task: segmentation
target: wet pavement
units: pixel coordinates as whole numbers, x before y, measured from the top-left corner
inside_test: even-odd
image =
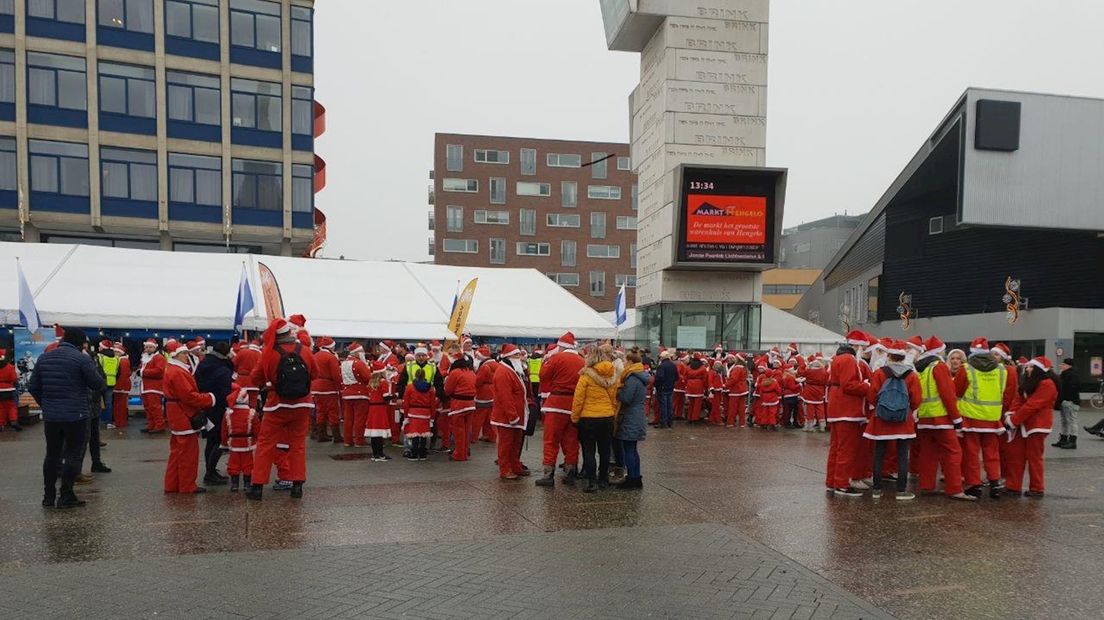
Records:
[[[828,435],[703,427],[651,433],[641,445],[645,490],[637,493],[612,490],[590,495],[559,485],[553,490],[498,480],[492,444],[476,444],[471,462],[454,464],[438,453],[429,462],[337,460],[330,457],[353,449],[311,443],[304,500],[268,490],[259,505],[219,487],[204,496],[165,496],[160,490],[168,439],[145,437],[135,425],[127,432],[105,431],[105,462],[116,470],[77,490],[89,505],[69,512],[41,508],[41,429],[0,434],[0,585],[19,594],[0,596],[0,618],[54,616],[81,609],[80,615],[142,617],[151,615],[301,617],[307,613],[364,617],[528,617],[559,609],[555,617],[874,617],[883,614],[906,618],[1097,618],[1104,614],[1104,595],[1097,585],[1104,566],[1104,441],[1083,435],[1077,452],[1048,449],[1046,499],[1007,498],[966,504],[930,496],[900,505],[889,491],[882,500],[833,498],[822,490]],[[196,591],[226,579],[241,584],[242,598],[233,604],[201,606]],[[91,598],[57,593],[63,576],[90,589]],[[191,588],[189,601],[167,607],[176,582]],[[522,460],[539,470],[539,437],[531,440]],[[518,595],[501,601],[493,593],[514,589]],[[1090,424],[1100,417],[1083,411],[1081,423]],[[313,595],[333,589],[334,600]],[[96,595],[111,591],[110,606]]]

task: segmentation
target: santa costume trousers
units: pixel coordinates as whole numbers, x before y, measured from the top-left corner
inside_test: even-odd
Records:
[[[685,403],[686,395],[684,391],[676,391],[673,394],[673,398],[672,402],[673,414],[675,419],[685,419]]]
[[[523,429],[499,426],[496,430],[498,463],[501,477],[507,477],[513,475],[520,475],[524,470],[519,457],[523,440]],[[561,417],[568,417],[561,414],[551,414]]]
[[[862,435],[863,424],[856,422],[835,422],[831,424],[830,443],[826,476],[826,487],[844,489],[849,488],[851,479],[862,477],[856,475],[859,469],[864,467],[864,456],[861,452],[864,446]]]
[[[341,399],[338,394],[318,394],[314,396],[316,412],[315,424],[327,429],[339,423],[340,419],[340,407]]]
[[[987,481],[997,481],[1000,477],[1000,459],[998,442],[1002,440],[1001,436],[995,433],[965,432],[962,440],[963,452],[963,474],[967,488],[982,485],[981,472],[981,462],[984,461],[984,469]]]
[[[711,409],[709,417],[710,424],[717,425],[722,424],[724,414],[723,409],[724,404],[727,399],[726,395],[722,392],[715,392],[711,397]]]
[[[450,415],[449,424],[454,437],[454,450],[451,456],[451,460],[456,461],[467,461],[469,457],[471,423],[473,413],[468,412]]]
[[[947,495],[955,495],[963,492],[961,467],[962,463],[962,450],[954,429],[918,429],[916,443],[920,444],[917,467],[919,476],[918,489],[923,492],[935,491],[938,468],[942,469],[944,480],[944,490]]]
[[[7,423],[14,424],[18,424],[18,409],[16,400],[4,398],[0,400],[0,426]]]
[[[342,407],[344,418],[343,438],[346,445],[354,445],[361,446],[365,445],[364,438],[364,432],[367,421],[369,409],[369,401],[365,399],[345,399]]]
[[[197,487],[196,478],[198,473],[199,451],[198,432],[185,435],[172,435],[170,441],[170,452],[164,478],[164,493],[193,493]]]
[[[826,407],[825,403],[813,403],[803,402],[804,416],[805,423],[810,426],[818,424],[823,428],[826,416]]]
[[[1008,445],[1006,452],[1009,456],[1008,470],[1009,476],[1006,480],[1006,488],[1011,491],[1016,492],[1022,491],[1025,468],[1029,476],[1029,491],[1041,493],[1045,491],[1045,480],[1044,457],[1046,441],[1050,433],[1035,433],[1025,437],[1018,431],[1016,436]]]
[[[159,431],[165,429],[165,421],[163,407],[162,395],[157,393],[144,393],[142,396],[142,402],[146,417],[146,427],[147,431]]]
[[[726,413],[726,425],[731,426],[743,426],[743,417],[746,412],[746,395],[736,396],[730,395],[728,398],[728,405]]]
[[[579,455],[579,443],[577,429],[567,414],[549,412],[544,417],[543,456],[543,466],[552,468],[556,465],[559,452],[563,452],[565,465],[568,470],[577,468]]]
[[[128,394],[124,392],[115,392],[112,403],[112,421],[116,428],[126,428],[128,425],[128,417],[129,413],[128,406]]]
[[[269,480],[277,449],[276,445],[281,438],[286,441],[289,447],[288,454],[288,480],[292,482],[304,482],[306,478],[305,451],[305,444],[310,422],[310,409],[300,408],[298,409],[279,409],[265,413],[261,424],[253,469],[252,484],[257,485],[266,484]]]
[[[231,451],[228,458],[227,469],[228,476],[236,476],[240,474],[251,476],[253,467],[253,451],[247,451],[241,452]]]

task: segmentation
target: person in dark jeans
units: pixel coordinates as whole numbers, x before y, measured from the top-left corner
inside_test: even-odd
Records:
[[[655,374],[655,390],[660,413],[660,421],[659,428],[671,428],[673,421],[673,397],[674,387],[678,377],[678,370],[675,364],[671,359],[671,354],[665,350],[660,353],[660,362]]]
[[[576,386],[573,401],[571,419],[578,427],[578,434],[582,452],[585,481],[584,492],[591,493],[609,485],[609,466],[616,410],[616,389],[618,378],[612,359],[612,346],[602,345],[588,356],[587,364]]]
[[[89,393],[102,393],[106,385],[100,374],[96,372],[96,364],[81,350],[87,346],[87,338],[83,331],[75,328],[65,329],[62,343],[57,348],[40,356],[28,383],[28,390],[41,408],[46,444],[46,455],[43,462],[44,492],[42,503],[44,507],[70,508],[85,505],[73,493],[73,484],[80,471],[85,447],[88,443],[90,414]],[[60,497],[57,488],[59,472],[61,477]]]
[[[216,405],[205,411],[207,419],[214,426],[208,431],[204,431],[206,442],[204,450],[205,475],[203,480],[206,485],[226,485],[229,479],[218,471],[217,466],[222,455],[221,444],[221,433],[226,407],[227,399],[232,389],[234,369],[233,364],[229,357],[230,345],[225,342],[218,342],[213,345],[211,352],[199,362],[194,375],[199,391],[213,393],[216,399]]]
[[[1068,358],[1062,361],[1061,366],[1059,393],[1060,408],[1059,413],[1059,426],[1060,440],[1052,446],[1064,449],[1077,449],[1078,415],[1080,408],[1080,380],[1073,366],[1075,360]]]
[[[87,448],[91,457],[91,473],[111,473],[111,469],[104,464],[101,457],[101,449],[107,445],[100,440],[101,416],[105,406],[105,393],[111,392],[106,386],[106,373],[92,350],[94,343],[89,343],[88,348],[85,352],[86,356],[93,362],[94,370],[103,382],[105,387],[99,391],[90,391],[87,396],[87,400],[90,414],[88,421],[88,439]],[[85,482],[90,481],[89,477]]]

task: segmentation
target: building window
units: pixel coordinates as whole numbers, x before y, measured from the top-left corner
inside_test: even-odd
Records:
[[[551,213],[546,215],[546,224],[550,227],[573,228],[579,228],[581,224],[580,222],[581,218],[578,214],[563,214]]]
[[[98,25],[132,32],[153,34],[153,5],[152,0],[98,0]]]
[[[448,205],[446,209],[446,231],[451,232],[463,232],[463,206]]]
[[[929,235],[936,235],[944,233],[944,218],[940,216],[929,218]]]
[[[430,257],[434,257],[436,253],[434,239],[428,239],[428,254]]]
[[[15,0],[0,0],[0,14],[9,15],[14,15],[15,10],[14,6]]]
[[[580,283],[580,277],[578,273],[548,273],[547,276],[548,277],[557,284],[564,287],[578,287]]]
[[[543,257],[550,256],[550,244],[542,242],[518,242],[516,245],[516,251],[518,256],[526,256]]]
[[[528,149],[524,148],[520,150],[521,174],[524,175],[536,175],[536,169],[537,151],[534,149]]]
[[[153,151],[123,149],[103,147],[101,151],[102,197],[110,198],[152,202],[157,201],[157,154]]]
[[[490,204],[506,204],[506,178],[490,178]]]
[[[631,171],[631,161],[630,157],[617,157],[617,169],[621,171]]]
[[[166,35],[170,36],[193,40],[206,43],[218,44],[220,40],[219,13],[218,0],[167,0],[165,6]]]
[[[608,258],[613,259],[620,258],[620,245],[588,244],[587,247],[587,258]]]
[[[256,209],[270,211],[283,211],[283,191],[282,164],[277,162],[237,159],[232,161],[232,205],[235,209],[239,208]]]
[[[627,274],[619,274],[615,276],[615,286],[620,289],[623,285],[626,288],[636,288],[636,276]]]
[[[89,196],[89,166],[87,145],[71,143],[34,140],[29,140],[31,184],[31,191],[46,193],[85,197]]]
[[[590,289],[590,295],[596,297],[603,297],[605,294],[605,272],[601,271],[592,271],[589,273]]]
[[[546,162],[548,167],[581,168],[581,155],[577,154],[568,154],[548,153]]]
[[[292,213],[313,213],[314,205],[313,201],[314,195],[313,183],[314,179],[314,169],[312,165],[292,164]]]
[[[636,216],[617,216],[616,221],[616,226],[618,230],[636,230],[638,223]]]
[[[545,197],[550,196],[551,191],[551,187],[549,183],[523,182],[518,181],[516,187],[517,196],[526,196]]]
[[[633,184],[631,187],[631,208],[634,212],[638,210],[639,196],[639,189],[637,184]]]
[[[502,238],[491,238],[489,241],[489,263],[495,265],[501,265],[506,263],[506,240]]]
[[[292,133],[298,135],[313,136],[313,90],[309,87],[293,86],[291,90],[292,94]]]
[[[449,239],[447,238],[443,240],[443,251],[447,253],[467,253],[471,254],[478,253],[478,240],[460,239]]]
[[[591,237],[595,239],[604,239],[606,236],[606,214],[603,212],[591,212]]]
[[[509,225],[509,212],[498,210],[474,210],[474,222],[478,224]]]
[[[194,204],[217,207],[222,206],[222,158],[176,153],[168,153],[169,190],[169,202]]]
[[[85,24],[85,0],[27,0],[27,16],[77,24]]]
[[[593,199],[619,200],[622,196],[621,188],[617,186],[590,185],[588,188],[588,198]]]
[[[156,118],[155,73],[154,68],[148,67],[99,62],[100,112],[145,118]]]
[[[637,266],[637,244],[633,242],[630,246],[630,267],[635,269]]]
[[[273,132],[282,132],[282,87],[280,83],[258,81],[234,78],[231,82],[232,123],[234,127]]]
[[[452,172],[458,172],[463,171],[463,146],[449,144],[446,148],[446,170]]]
[[[221,95],[220,80],[218,76],[172,71],[167,71],[168,116],[170,120],[216,126],[221,125]]]
[[[15,103],[15,97],[16,93],[15,84],[15,56],[14,51],[7,49],[0,49],[0,103]],[[10,120],[14,120],[14,114]]]
[[[238,47],[250,48],[267,52],[280,52],[282,48],[281,41],[281,3],[264,0],[230,0],[231,44]]]
[[[563,181],[561,184],[561,206],[565,208],[576,208],[578,200],[578,189],[577,182],[571,181]]]
[[[520,234],[524,236],[532,236],[536,234],[536,210],[530,209],[521,209],[519,218],[520,222]]]
[[[576,256],[577,250],[576,240],[561,240],[561,266],[568,267],[575,267],[577,262]]]
[[[594,179],[603,180],[608,178],[608,165],[609,161],[607,153],[597,153],[591,152],[591,163],[592,178]]]
[[[29,104],[74,110],[87,110],[87,88],[85,59],[59,55],[27,52],[28,74],[28,100]]]
[[[17,177],[17,156],[16,142],[14,138],[4,137],[0,137],[0,190],[5,191],[16,191],[18,186]]]
[[[509,164],[509,151],[497,150],[475,149],[474,154],[474,159],[476,163]]]
[[[443,181],[443,191],[449,192],[472,193],[477,193],[479,190],[479,180],[452,178],[445,178]]]
[[[291,6],[291,53],[296,56],[313,57],[313,11],[305,7]]]

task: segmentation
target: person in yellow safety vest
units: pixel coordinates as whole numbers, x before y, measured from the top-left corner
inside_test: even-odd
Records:
[[[993,356],[988,341],[984,338],[977,338],[970,344],[970,354],[966,363],[957,374],[955,380],[959,411],[963,418],[962,436],[963,454],[962,469],[968,496],[981,497],[982,486],[980,461],[983,461],[991,498],[1000,497],[1000,460],[999,443],[1004,430],[1001,420],[1007,391],[1014,388],[1012,383],[1008,381],[1007,370]]]
[[[542,349],[538,347],[533,352],[528,361],[529,375],[529,379],[532,389],[532,393],[537,402],[538,407],[540,404],[540,373],[542,366],[544,353]]]
[[[99,343],[99,352],[97,360],[105,375],[106,387],[103,393],[104,408],[101,414],[101,419],[109,422],[108,428],[115,428],[110,422],[113,409],[113,391],[118,379],[119,360],[115,355],[113,341],[105,339]]]
[[[413,382],[418,369],[422,369],[425,374],[425,380],[432,385],[439,399],[444,399],[444,385],[442,375],[437,366],[429,358],[429,351],[422,343],[415,348],[414,361],[407,362],[399,378],[397,395],[405,394],[406,385]]]

